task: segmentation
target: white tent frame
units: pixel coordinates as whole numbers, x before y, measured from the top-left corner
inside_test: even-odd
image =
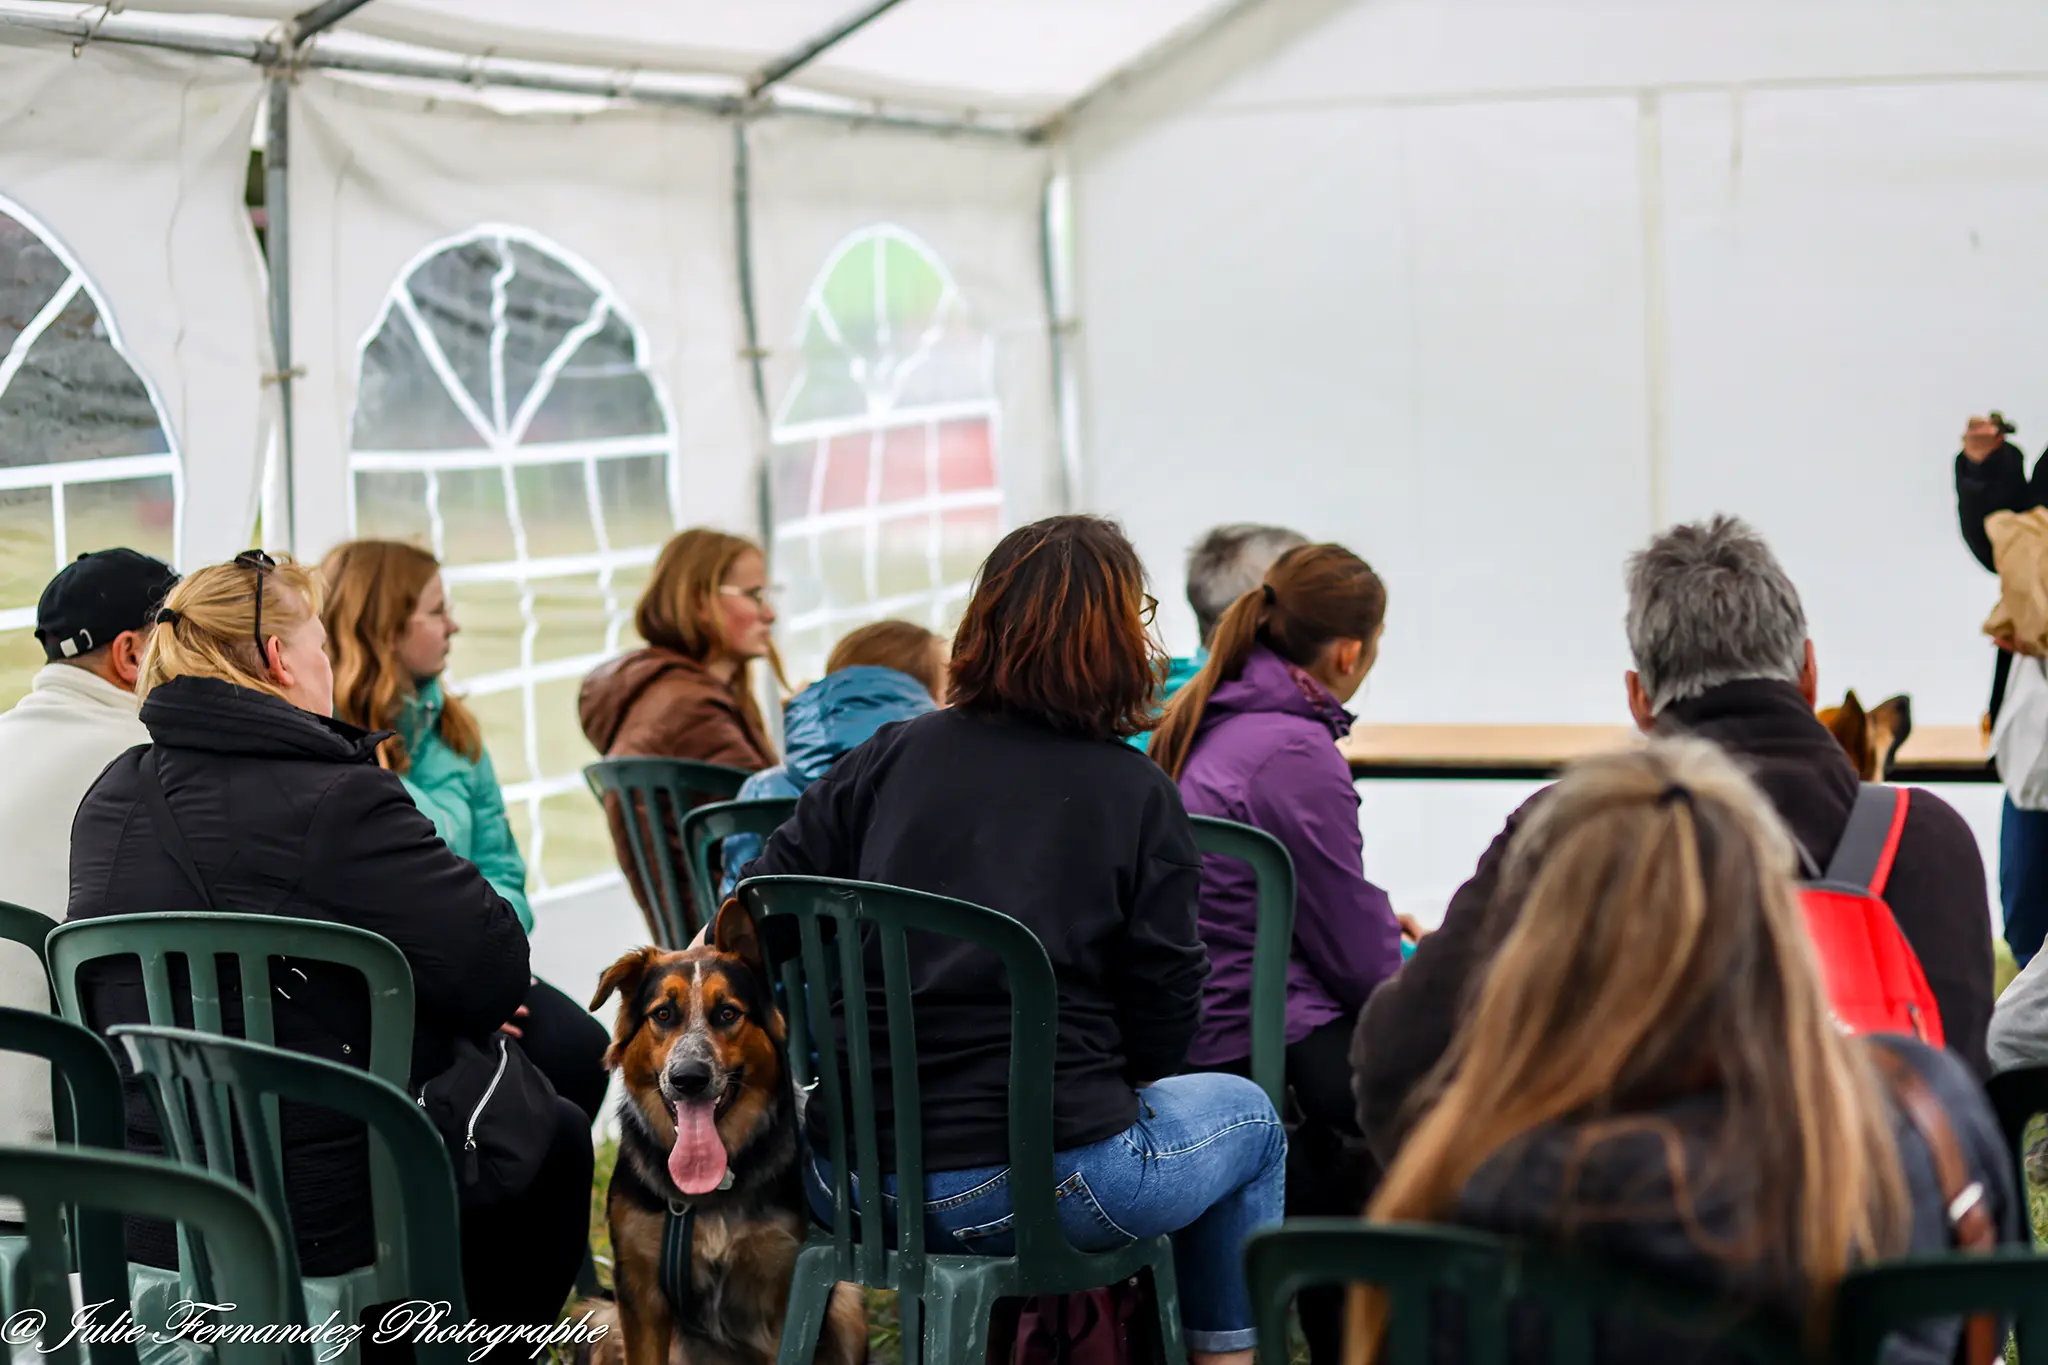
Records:
[[[1056,113],[1036,123],[947,116],[782,97],[777,87],[907,0],[875,0],[765,64],[746,81],[745,95],[710,94],[644,78],[575,67],[438,56],[389,55],[323,50],[314,40],[374,0],[322,0],[289,20],[277,40],[204,35],[130,20],[111,7],[92,20],[12,13],[0,15],[0,23],[37,29],[73,39],[75,53],[91,42],[105,42],[249,61],[267,70],[264,153],[268,311],[277,371],[264,378],[280,392],[275,475],[282,525],[268,535],[288,548],[298,549],[294,507],[295,464],[294,381],[301,373],[291,357],[289,114],[293,78],[301,70],[327,70],[476,87],[498,87],[696,109],[733,122],[737,285],[756,402],[764,423],[770,418],[753,282],[748,123],[766,117],[810,118],[855,127],[883,127],[945,137],[985,138],[1034,146],[1055,139],[1079,109],[1225,27],[1264,0],[1235,0],[1143,53]],[[1039,219],[1063,499],[1070,510],[1079,492],[1078,417],[1062,339],[1067,325],[1051,221],[1055,192],[1049,183]],[[765,480],[759,498],[764,534],[769,532]]]

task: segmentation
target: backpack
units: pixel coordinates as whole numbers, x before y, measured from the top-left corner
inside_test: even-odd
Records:
[[[1037,1295],[1021,1301],[1014,1338],[998,1331],[992,1335],[988,1365],[1136,1365],[1159,1358],[1146,1328],[1151,1312],[1146,1286],[1136,1278],[1106,1287],[1062,1295]]]
[[[1837,1025],[1847,1034],[1890,1033],[1908,1035],[1939,1049],[1945,1042],[1938,1006],[1919,961],[1883,897],[1909,810],[1909,790],[1871,784],[1862,786],[1836,852],[1823,874],[1803,847],[1799,852],[1808,877],[1800,888],[1800,900]]]

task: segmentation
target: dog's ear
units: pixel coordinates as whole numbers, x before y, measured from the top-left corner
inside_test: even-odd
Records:
[[[1880,776],[1888,775],[1895,762],[1897,754],[1912,732],[1910,696],[1900,694],[1873,708],[1869,715],[1869,726],[1872,746]]]
[[[712,930],[712,943],[719,952],[737,956],[764,979],[768,980],[768,972],[758,930],[750,913],[734,898],[728,898],[721,907]]]
[[[649,965],[662,950],[651,945],[630,951],[613,963],[602,975],[588,1009],[593,1012],[601,1008],[616,990],[624,1001],[630,1001],[636,994]]]
[[[1850,690],[1841,706],[1820,713],[1820,721],[1832,733],[1860,776],[1870,777],[1873,757],[1870,740],[1868,718],[1855,692]]]

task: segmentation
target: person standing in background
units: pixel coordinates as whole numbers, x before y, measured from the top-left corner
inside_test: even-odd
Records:
[[[1162,706],[1193,678],[1206,661],[1218,624],[1227,608],[1243,594],[1258,587],[1271,565],[1286,551],[1307,543],[1306,537],[1288,528],[1250,523],[1220,525],[1206,532],[1189,550],[1186,565],[1186,598],[1197,619],[1199,645],[1191,656],[1168,658],[1168,671],[1160,694]],[[1151,732],[1144,732],[1129,741],[1142,750],[1149,745]]]
[[[394,541],[363,540],[346,543],[331,551],[320,567],[326,594],[320,611],[334,665],[334,715],[365,730],[394,732],[377,746],[378,763],[397,775],[452,852],[474,864],[514,911],[530,936],[535,922],[526,893],[526,865],[516,842],[479,723],[462,699],[446,692],[441,681],[458,625],[453,617],[437,560],[425,550]],[[596,1122],[609,1081],[602,1062],[610,1035],[589,1013],[557,988],[533,977],[520,1013],[508,1028],[558,1092]]]
[[[753,687],[752,662],[766,658],[780,681],[781,667],[771,639],[776,616],[764,555],[752,541],[704,527],[680,532],[664,546],[635,612],[635,628],[647,645],[601,665],[586,678],[579,697],[580,720],[588,740],[605,758],[666,757],[718,764],[756,772],[778,762]],[[606,801],[618,860],[644,912],[653,940],[661,938],[648,891],[639,885],[623,819],[615,800]]]
[[[2048,459],[2037,461],[2030,479],[2022,450],[2007,440],[2008,430],[2001,420],[1973,415],[1967,422],[1961,450],[1955,460],[1955,478],[1960,529],[1967,545],[1983,567],[1996,573],[1995,555],[1984,525],[1987,517],[1999,511],[2023,512],[2048,504]],[[2021,810],[2008,797],[2004,800],[2000,835],[1999,884],[2005,939],[2022,968],[2039,950],[2048,931],[2048,811]],[[2014,656],[2008,648],[1998,649],[1987,721],[1994,723],[2001,708]]]
[[[7,856],[0,860],[0,898],[59,920],[69,899],[71,828],[81,800],[109,763],[131,748],[151,743],[135,695],[150,618],[179,577],[170,566],[134,550],[118,548],[83,554],[53,577],[38,602],[35,633],[48,662],[34,677],[29,693],[0,719],[0,827],[6,831]],[[20,1053],[0,1054],[0,1142],[46,1143],[52,1140],[48,1064]],[[37,960],[25,947],[0,948],[0,1005],[45,1012],[50,1008],[48,984]],[[0,1200],[0,1220],[19,1221],[19,1204]]]

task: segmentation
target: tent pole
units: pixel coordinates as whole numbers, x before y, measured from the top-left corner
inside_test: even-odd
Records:
[[[304,43],[337,23],[365,5],[370,0],[321,0],[321,2],[298,14],[292,19],[289,30],[290,39],[295,45]]]
[[[749,97],[758,97],[769,88],[813,62],[833,48],[897,6],[903,0],[875,0],[868,7],[828,30],[817,35],[771,61],[749,82]]]
[[[772,558],[773,534],[770,463],[772,455],[768,438],[770,420],[764,373],[765,355],[760,345],[757,310],[754,290],[751,207],[751,164],[747,121],[744,117],[733,120],[733,198],[735,233],[734,261],[746,357],[749,365],[757,415],[756,514],[761,544]]]
[[[1069,327],[1066,306],[1068,290],[1055,227],[1056,216],[1064,211],[1065,166],[1057,159],[1047,175],[1042,194],[1040,217],[1041,280],[1047,320],[1053,405],[1060,457],[1062,512],[1073,513],[1078,509],[1082,494],[1079,463],[1078,414],[1075,410],[1066,341]]]
[[[284,548],[296,552],[294,403],[290,305],[289,202],[287,171],[289,152],[289,74],[281,71],[273,73],[268,82],[266,136],[264,152],[266,233],[265,238],[269,312],[279,404],[278,475],[285,521],[281,528],[265,528],[273,534],[282,530]]]

